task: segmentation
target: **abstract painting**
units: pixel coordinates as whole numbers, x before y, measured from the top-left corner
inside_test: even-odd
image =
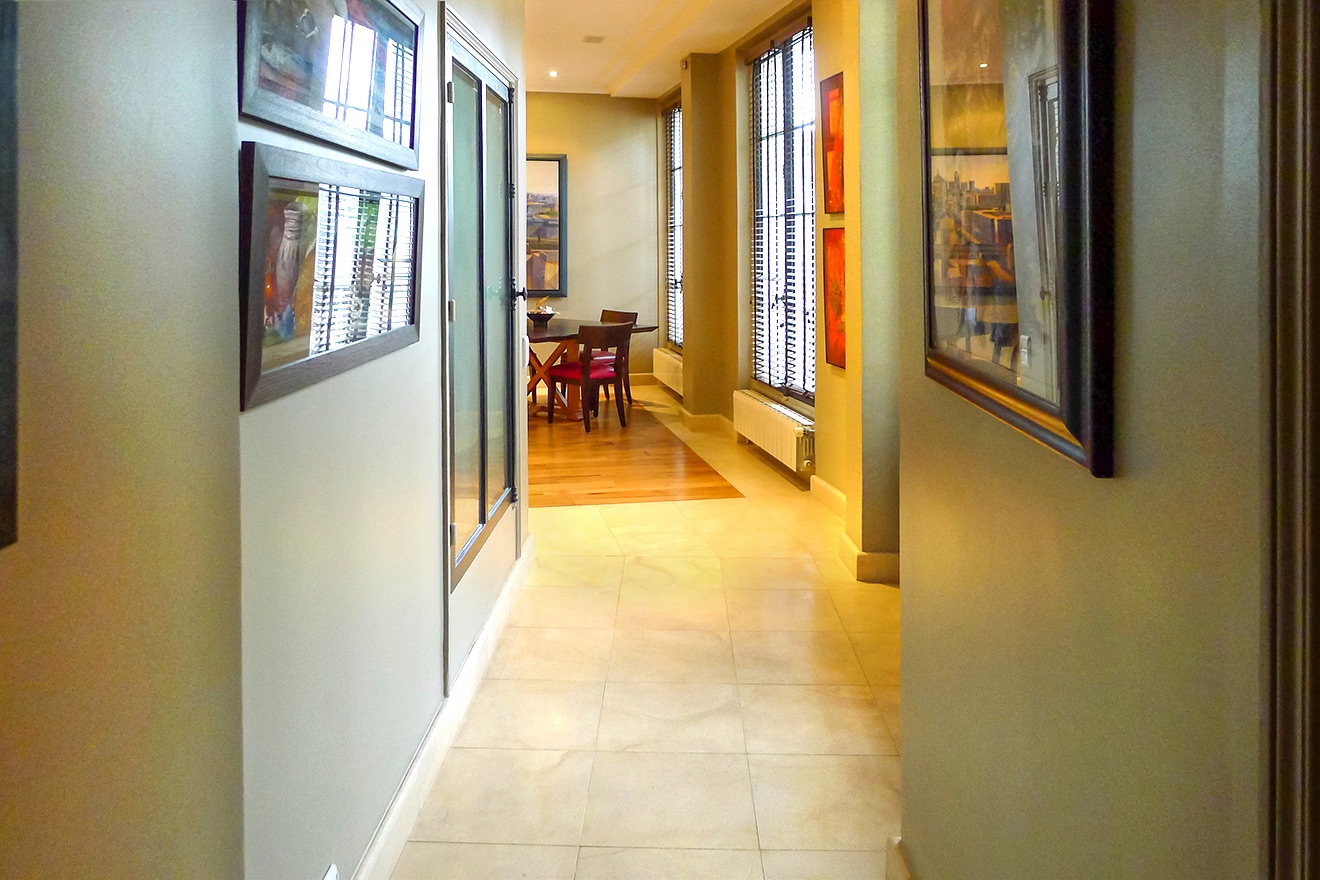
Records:
[[[846,306],[845,285],[846,261],[844,228],[823,229],[824,271],[824,327],[826,362],[831,365],[846,369],[846,327],[845,318]]]

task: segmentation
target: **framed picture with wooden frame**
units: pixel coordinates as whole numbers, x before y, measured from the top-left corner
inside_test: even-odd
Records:
[[[245,410],[288,394],[418,341],[419,283],[423,180],[246,141],[241,148],[240,202],[242,375],[241,406]]]
[[[17,146],[17,29],[18,3],[0,0],[0,549],[17,541]]]
[[[244,0],[238,3],[240,51],[240,109],[242,113],[410,170],[419,168],[418,127],[416,123],[416,90],[423,12],[409,0]]]
[[[926,375],[1099,477],[1112,476],[1114,467],[1112,224],[1110,213],[1113,26],[1112,6],[1100,0],[1035,0],[1009,4],[994,0],[921,0],[919,6],[924,164]]]

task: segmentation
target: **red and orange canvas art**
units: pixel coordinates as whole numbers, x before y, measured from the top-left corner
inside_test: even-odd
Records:
[[[822,164],[825,213],[837,213],[845,211],[844,184],[844,129],[843,106],[843,74],[839,73],[822,82],[820,88],[820,125],[822,140]]]
[[[828,364],[846,369],[845,278],[846,261],[843,228],[827,228],[823,230],[824,270],[824,328],[826,360]]]

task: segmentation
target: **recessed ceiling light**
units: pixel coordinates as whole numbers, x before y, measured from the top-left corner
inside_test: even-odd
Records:
[[[989,66],[988,62],[983,62],[978,65],[982,69],[987,69]]]
[[[599,44],[604,42],[606,38],[604,36],[596,35],[586,35],[583,40],[584,43],[593,44]]]
[[[548,75],[552,78],[557,78],[559,74],[557,70],[551,70]]]

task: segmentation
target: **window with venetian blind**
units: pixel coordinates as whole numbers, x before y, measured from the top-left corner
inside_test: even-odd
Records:
[[[664,148],[667,188],[666,292],[667,300],[667,341],[676,348],[682,349],[684,312],[683,291],[683,182],[682,111],[680,106],[675,106],[664,112]]]
[[[753,378],[781,392],[809,402],[815,399],[815,129],[816,125],[815,74],[812,28],[808,26],[754,60],[751,65],[751,160],[753,181],[752,324]]]

